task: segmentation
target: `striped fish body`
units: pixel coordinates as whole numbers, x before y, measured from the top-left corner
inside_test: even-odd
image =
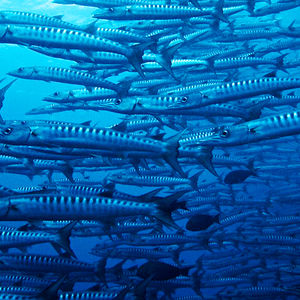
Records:
[[[6,294],[23,295],[35,295],[41,292],[41,290],[36,288],[24,287],[10,286],[8,287],[4,286],[0,286],[0,294]]]
[[[300,87],[300,78],[272,78],[267,77],[265,78],[248,80],[233,82],[218,86],[201,92],[202,94],[207,96],[207,98],[202,98],[200,106],[205,105],[222,102],[224,101],[241,99],[270,93],[274,93],[278,91],[286,90]]]
[[[73,272],[94,272],[95,268],[94,265],[87,263],[71,259],[64,258],[53,256],[27,255],[1,255],[0,260],[2,262],[9,268],[17,269],[22,271],[33,272],[61,273],[63,274]]]
[[[69,103],[76,102],[81,100],[85,101],[89,101],[108,98],[112,98],[117,96],[117,93],[111,90],[97,87],[95,87],[90,90],[86,89],[81,89],[73,90],[66,92],[55,92],[52,94],[42,99],[45,101],[59,103],[65,103],[63,102]]]
[[[80,148],[88,148],[102,150],[109,150],[114,149],[114,151],[120,150],[127,151],[131,150],[136,152],[140,151],[160,153],[164,153],[166,144],[163,142],[148,138],[138,137],[123,133],[107,129],[94,128],[86,126],[58,126],[54,125],[52,126],[40,126],[32,129],[33,133],[28,141],[27,140],[28,145],[32,142],[33,146],[36,143],[42,145],[46,143],[58,146]]]
[[[10,286],[16,285],[20,283],[25,287],[38,288],[44,288],[50,285],[51,282],[49,280],[38,277],[37,276],[23,275],[19,273],[13,273],[5,272],[1,273],[0,274],[0,280],[1,284],[5,285]]]
[[[116,41],[124,43],[144,43],[149,42],[149,39],[148,39],[142,35],[132,32],[114,28],[98,27],[94,30],[93,34],[100,37],[114,41]]]
[[[54,0],[53,3],[62,4],[75,4],[84,6],[99,7],[111,7],[127,5],[148,3],[148,0]],[[151,2],[162,2],[160,1],[154,0]]]
[[[134,201],[119,200],[103,197],[78,197],[55,195],[36,195],[34,196],[30,196],[10,197],[10,208],[7,214],[2,215],[1,219],[6,220],[25,220],[29,219],[34,220],[83,220],[101,220],[102,217],[111,217],[130,216],[141,215],[154,216],[157,212],[157,207],[154,203],[132,202]]]
[[[265,65],[269,64],[270,65],[276,65],[276,60],[272,59],[273,60],[253,57],[234,57],[236,58],[231,58],[219,59],[215,60],[213,64],[214,65],[214,69],[219,70],[229,69],[234,68],[238,68],[250,66]]]
[[[112,182],[126,184],[130,185],[147,186],[174,186],[183,184],[190,185],[192,184],[190,180],[188,179],[175,177],[161,176],[153,176],[149,175],[138,176],[123,174],[115,174],[107,176],[107,179]]]
[[[222,127],[216,130],[216,132],[209,137],[202,140],[198,140],[198,143],[202,145],[221,146],[240,145],[265,140],[278,138],[286,136],[295,135],[300,133],[300,111],[293,111],[291,112],[267,117],[256,120],[251,121],[238,125],[234,125],[230,127]]]
[[[59,294],[59,296],[58,300],[69,300],[73,299],[80,300],[101,300],[99,299],[108,300],[112,300],[117,298],[120,292],[114,291],[109,292],[108,290],[107,292],[101,291],[100,292],[94,291],[85,291],[83,292],[63,292]]]
[[[161,250],[149,249],[140,247],[140,248],[127,247],[127,248],[123,247],[121,248],[117,248],[112,251],[110,251],[109,256],[109,257],[113,258],[128,259],[132,259],[134,260],[139,258],[152,259],[172,258],[173,255],[172,252]],[[106,250],[103,251],[99,250],[93,250],[93,248],[91,252],[93,255],[100,256],[105,256]]]
[[[70,29],[79,30],[83,30],[84,28],[80,26],[70,23],[63,21],[62,21],[61,17],[50,17],[43,15],[29,12],[17,11],[0,11],[0,24],[14,24],[44,26],[63,28]]]
[[[13,247],[17,247],[28,246],[35,244],[43,243],[48,242],[55,242],[56,238],[56,236],[45,232],[32,232],[20,231],[16,230],[14,231],[1,231],[0,234],[0,249],[5,249]]]
[[[52,81],[73,84],[78,84],[87,86],[92,87],[100,87],[109,89],[117,91],[120,91],[120,89],[117,85],[93,75],[87,73],[69,69],[57,67],[28,67],[24,68],[20,68],[14,71],[9,72],[9,75],[22,78],[48,81]]]
[[[118,53],[127,56],[132,55],[132,49],[124,47],[124,46],[116,42],[105,39],[79,31],[66,29],[62,28],[41,26],[21,25],[0,25],[0,42],[5,43],[23,44],[28,45],[33,45],[53,48],[74,49],[78,49],[86,51],[104,51]]]
[[[161,19],[184,19],[193,17],[197,17],[212,14],[211,10],[202,10],[195,7],[183,6],[168,5],[158,4],[147,4],[143,5],[133,5],[120,7],[116,7],[112,9],[100,9],[95,12],[93,16],[96,18],[116,20],[137,20],[141,19],[143,20],[152,19],[156,20]]]
[[[23,161],[22,160],[12,156],[4,155],[0,155],[0,166],[3,166],[15,164],[23,164]],[[5,153],[5,148],[4,146],[1,150],[0,148],[0,153]]]
[[[128,62],[125,56],[116,53],[99,51],[100,52],[92,52],[88,55],[80,50],[74,49],[51,48],[42,47],[36,46],[30,46],[29,49],[49,56],[59,58],[76,61],[77,62],[83,62],[109,64],[115,63],[118,64],[123,64]]]
[[[0,294],[0,300],[43,300],[42,298],[38,296],[28,295],[21,295],[13,294],[3,293],[5,294]]]

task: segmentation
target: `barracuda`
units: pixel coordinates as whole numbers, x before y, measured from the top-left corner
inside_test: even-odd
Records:
[[[91,90],[86,89],[82,89],[72,90],[65,92],[55,92],[52,94],[48,96],[43,98],[43,101],[59,103],[64,103],[64,102],[68,103],[84,101],[89,101],[108,98],[112,98],[117,96],[117,93],[111,90],[96,87]]]
[[[144,3],[148,3],[148,0],[53,0],[53,3],[62,4],[74,4],[86,6],[99,7],[112,7],[125,5],[136,4]],[[154,1],[152,2],[162,2],[160,1],[152,0]]]
[[[120,64],[126,64],[128,61],[125,56],[116,53],[99,51],[100,52],[92,52],[88,55],[80,50],[72,49],[50,48],[35,46],[30,46],[29,49],[34,51],[40,53],[53,57],[71,60],[78,62],[83,62],[109,64],[115,63]]]
[[[81,26],[66,22],[62,20],[62,16],[58,16],[50,17],[43,15],[29,12],[17,11],[0,11],[0,24],[12,24],[31,25],[35,25],[55,27],[61,28],[72,29],[82,31],[84,31],[88,29],[90,25],[86,26]]]
[[[253,13],[252,12],[252,16],[258,17],[259,16],[265,16],[269,14],[272,14],[280,12],[294,8],[298,7],[300,5],[300,1],[299,0],[296,0],[292,1],[283,1],[280,3],[281,2],[272,3],[272,5],[265,6],[255,9]]]
[[[140,68],[140,64],[142,61],[142,51],[139,47],[135,48],[126,47],[116,42],[98,37],[93,35],[78,31],[54,27],[38,26],[32,26],[28,25],[24,26],[18,25],[0,25],[0,43],[9,43],[25,45],[32,45],[68,49],[79,49],[85,52],[92,51],[102,51],[111,52],[123,55],[127,58],[130,63],[134,66],[141,76],[144,76]]]
[[[107,39],[124,43],[124,42],[131,43],[148,43],[152,41],[148,38],[144,36],[137,33],[123,30],[119,29],[102,27],[96,27],[94,31],[93,29],[93,34],[96,36],[102,37]]]
[[[195,143],[197,144],[215,146],[227,146],[247,144],[263,140],[274,139],[285,136],[295,135],[300,133],[300,111],[292,111],[292,112],[271,116],[251,121],[238,125],[226,126],[215,129],[215,132],[208,137],[201,140],[201,138]]]
[[[134,260],[136,259],[143,258],[147,259],[154,260],[165,258],[176,258],[176,254],[175,252],[176,248],[172,249],[173,248],[169,247],[166,249],[161,248],[157,249],[138,248],[130,247],[119,247],[121,248],[116,248],[111,251],[112,250],[105,250],[94,248],[96,249],[92,249],[90,253],[96,256],[103,257],[130,259]]]
[[[197,190],[197,184],[199,176],[202,172],[201,173],[197,173],[188,179],[186,178],[182,178],[166,176],[157,176],[145,175],[139,176],[124,174],[120,173],[110,174],[106,176],[105,180],[117,183],[129,185],[146,186],[164,186],[168,187],[180,185],[187,185]]]
[[[206,10],[202,10],[194,7],[182,6],[169,5],[157,4],[147,4],[143,5],[137,5],[123,6],[111,8],[103,8],[99,9],[94,13],[93,17],[102,19],[121,20],[130,20],[143,19],[141,20],[150,19],[174,19],[179,18],[183,19],[188,18],[208,15],[212,15],[213,11],[208,9]]]
[[[300,78],[289,78],[263,77],[265,78],[246,80],[233,82],[217,86],[207,90],[201,91],[202,97],[200,101],[200,94],[199,97],[199,106],[207,106],[205,105],[220,103],[228,101],[240,99],[247,98],[264,94],[272,94],[281,91],[300,87]]]
[[[96,76],[86,73],[69,69],[57,67],[22,67],[8,73],[9,75],[21,78],[38,80],[62,82],[71,84],[84,85],[90,87],[100,87],[113,90],[120,94],[122,93],[121,87],[106,80],[104,80]]]
[[[18,196],[10,197],[3,201],[2,206],[6,206],[6,211],[2,212],[1,220],[22,220],[26,219],[35,220],[82,220],[99,220],[112,217],[144,215],[154,217],[171,227],[175,228],[179,228],[173,221],[168,213],[178,207],[173,204],[168,208],[165,203],[148,203],[114,199],[105,197],[79,197],[56,195],[43,195],[23,196]]]

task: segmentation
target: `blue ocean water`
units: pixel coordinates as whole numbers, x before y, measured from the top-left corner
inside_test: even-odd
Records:
[[[217,178],[196,162],[188,163],[184,170],[190,174],[203,170],[198,181],[198,187],[204,186],[206,193],[203,197],[216,196],[220,198],[229,196],[240,199],[247,197],[253,200],[253,205],[246,204],[242,205],[233,201],[226,205],[215,203],[207,208],[201,203],[197,207],[203,206],[202,215],[219,215],[223,218],[250,213],[247,217],[238,219],[229,226],[217,227],[214,235],[208,231],[190,232],[185,229],[186,219],[177,222],[183,229],[185,234],[196,236],[206,232],[211,245],[208,249],[202,245],[193,250],[183,251],[180,260],[182,266],[194,266],[188,277],[199,282],[203,299],[244,299],[252,298],[267,299],[299,299],[299,254],[300,242],[299,221],[300,207],[298,194],[299,190],[298,161],[299,137],[296,133],[287,137],[280,137],[244,146],[216,147],[213,153],[242,159],[247,161],[253,158],[255,173],[239,184],[225,185],[224,178],[230,171],[242,169],[234,165],[216,165]],[[91,121],[92,126],[109,127],[123,120],[124,114],[106,111],[79,110],[37,115],[25,115],[28,111],[46,104],[42,98],[56,91],[65,91],[83,87],[72,84],[32,80],[18,79],[6,93],[1,113],[3,120],[54,120],[76,123]],[[24,11],[52,16],[63,15],[63,21],[81,25],[93,22],[92,15],[96,8],[77,5],[64,5],[41,0],[25,1],[0,0],[0,10]],[[45,66],[54,66],[69,68],[74,62],[48,56],[34,52],[25,45],[0,43],[0,78],[6,78],[2,85],[12,79],[7,73],[20,67]],[[262,57],[276,61],[275,58],[285,53],[284,62],[296,61],[295,67],[283,68],[276,71],[276,66],[259,65],[254,67],[227,69],[228,77],[224,82],[256,78],[262,78],[266,73],[277,71],[275,76],[284,77],[299,78],[299,44],[295,48],[266,53]],[[267,26],[264,30],[273,30],[279,27],[286,28],[295,20],[294,26],[299,33],[299,22],[300,8],[298,7],[274,14],[256,18],[258,22],[274,22],[271,28]],[[20,174],[9,174],[4,168],[0,175],[1,185],[13,189],[26,186],[35,186],[48,182],[48,177],[43,175],[35,175],[32,179]],[[91,237],[71,237],[71,246],[79,260],[96,263],[100,257],[91,255],[90,250],[101,240],[96,236]],[[231,124],[238,124],[244,121],[237,117],[227,119],[222,117],[202,117],[197,120],[190,121],[187,132],[200,131],[205,128]],[[290,37],[280,35],[273,37],[229,42],[232,47],[250,47],[251,57],[259,57],[254,47],[263,47],[274,42],[292,38],[297,42],[300,36]],[[210,46],[193,41],[186,43],[180,55],[175,53],[175,58],[201,58],[200,54]],[[229,17],[230,24],[236,27],[239,23],[250,25],[254,20],[245,8]],[[149,186],[116,184],[116,188],[124,193],[139,195],[155,189]],[[257,118],[297,110],[297,102],[295,107],[287,105],[262,109],[262,114]],[[28,253],[47,255],[56,255],[56,251],[48,244],[37,244],[27,249]],[[130,29],[133,20],[123,21],[101,20],[96,25],[111,28],[124,28],[123,23]],[[196,295],[194,287],[173,289],[170,298]],[[173,27],[163,35],[191,33],[198,29],[189,23],[185,30]],[[250,287],[274,288],[255,297],[244,291]],[[84,172],[92,180],[102,180],[108,174],[104,172]],[[126,80],[128,74],[116,71],[111,81],[120,82]],[[147,259],[128,261],[123,265],[124,269],[145,263]],[[159,299],[167,294],[168,287],[160,288],[157,296],[150,296],[144,299]],[[282,216],[291,217],[290,221],[280,224],[279,220],[269,223],[269,219]],[[174,70],[174,74],[183,77],[193,68],[186,67],[183,71]],[[113,267],[121,259],[109,259],[105,268]],[[0,223],[10,226],[17,226],[31,220],[25,220],[21,223],[12,221]],[[62,173],[56,172],[52,177],[53,181],[66,178]],[[266,236],[277,235],[284,240],[271,242]],[[170,188],[163,186],[165,194],[177,192],[177,187]],[[268,5],[274,5],[275,1],[256,3],[256,8]],[[85,289],[92,284],[87,283],[75,285],[75,289]],[[221,284],[216,279],[234,280],[238,282]],[[207,256],[207,260],[197,267],[195,262],[199,259]],[[82,174],[75,169],[73,178],[83,178]],[[129,166],[121,167],[116,166],[114,171],[129,170]],[[172,129],[165,129],[168,137],[177,132]],[[286,95],[293,90],[299,97],[299,89],[285,91],[280,95]],[[182,233],[172,229],[164,229],[169,233]],[[170,77],[166,71],[159,79]],[[241,270],[229,272],[229,266]],[[221,29],[227,28],[228,23],[222,23]],[[279,93],[263,93],[278,97]],[[210,42],[213,37],[209,37],[202,42]],[[174,264],[171,258],[162,260]],[[245,261],[241,260],[243,255],[250,258]],[[197,196],[193,195],[187,201],[192,201]],[[14,249],[8,253],[21,253]],[[219,42],[218,51],[224,45]],[[222,263],[217,258],[219,251]],[[211,55],[214,60],[220,56]],[[294,239],[289,244],[286,239]],[[151,231],[145,231],[149,236]],[[269,247],[274,251],[268,252]],[[254,201],[261,200],[261,204]],[[281,292],[275,290],[281,288]],[[160,246],[166,249],[165,245]]]

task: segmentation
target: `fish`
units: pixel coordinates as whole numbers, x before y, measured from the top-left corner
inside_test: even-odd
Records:
[[[26,6],[7,1],[0,11],[0,36],[2,65],[0,83],[0,299],[48,300],[57,299],[202,299],[299,298],[299,174],[299,91],[300,85],[298,53],[300,32],[297,20],[299,1],[283,0],[208,0],[55,0],[50,3],[31,3]],[[64,15],[55,15],[62,10]]]
[[[215,223],[219,223],[219,215],[214,216],[206,215],[196,215],[191,218],[190,218],[186,224],[186,228],[190,231],[196,231],[205,230]]]

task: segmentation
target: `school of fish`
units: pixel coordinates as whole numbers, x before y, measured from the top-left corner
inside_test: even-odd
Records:
[[[7,91],[13,92],[15,81],[35,80],[75,85],[74,89],[61,88],[40,100],[48,102],[27,112],[23,120],[0,120],[0,170],[2,174],[16,174],[39,179],[41,184],[16,188],[0,185],[0,300],[22,300],[167,299],[186,300],[209,299],[300,299],[300,208],[299,187],[300,110],[297,106],[300,101],[300,19],[287,17],[300,10],[300,0],[52,0],[57,6],[88,7],[94,8],[91,20],[81,20],[77,25],[64,21],[62,16],[52,16],[24,11],[0,11],[0,43],[20,46],[54,59],[55,65],[22,66],[22,57],[15,57],[21,67],[11,70],[0,82],[0,108],[8,101]],[[99,118],[82,122],[68,122],[58,116],[55,122],[55,113],[73,112],[75,121],[77,110],[94,111]],[[109,111],[116,114],[121,122],[108,127],[100,127],[97,122],[108,117]],[[55,254],[47,255],[35,245],[45,244]],[[64,180],[54,179],[56,173],[63,174]]]

